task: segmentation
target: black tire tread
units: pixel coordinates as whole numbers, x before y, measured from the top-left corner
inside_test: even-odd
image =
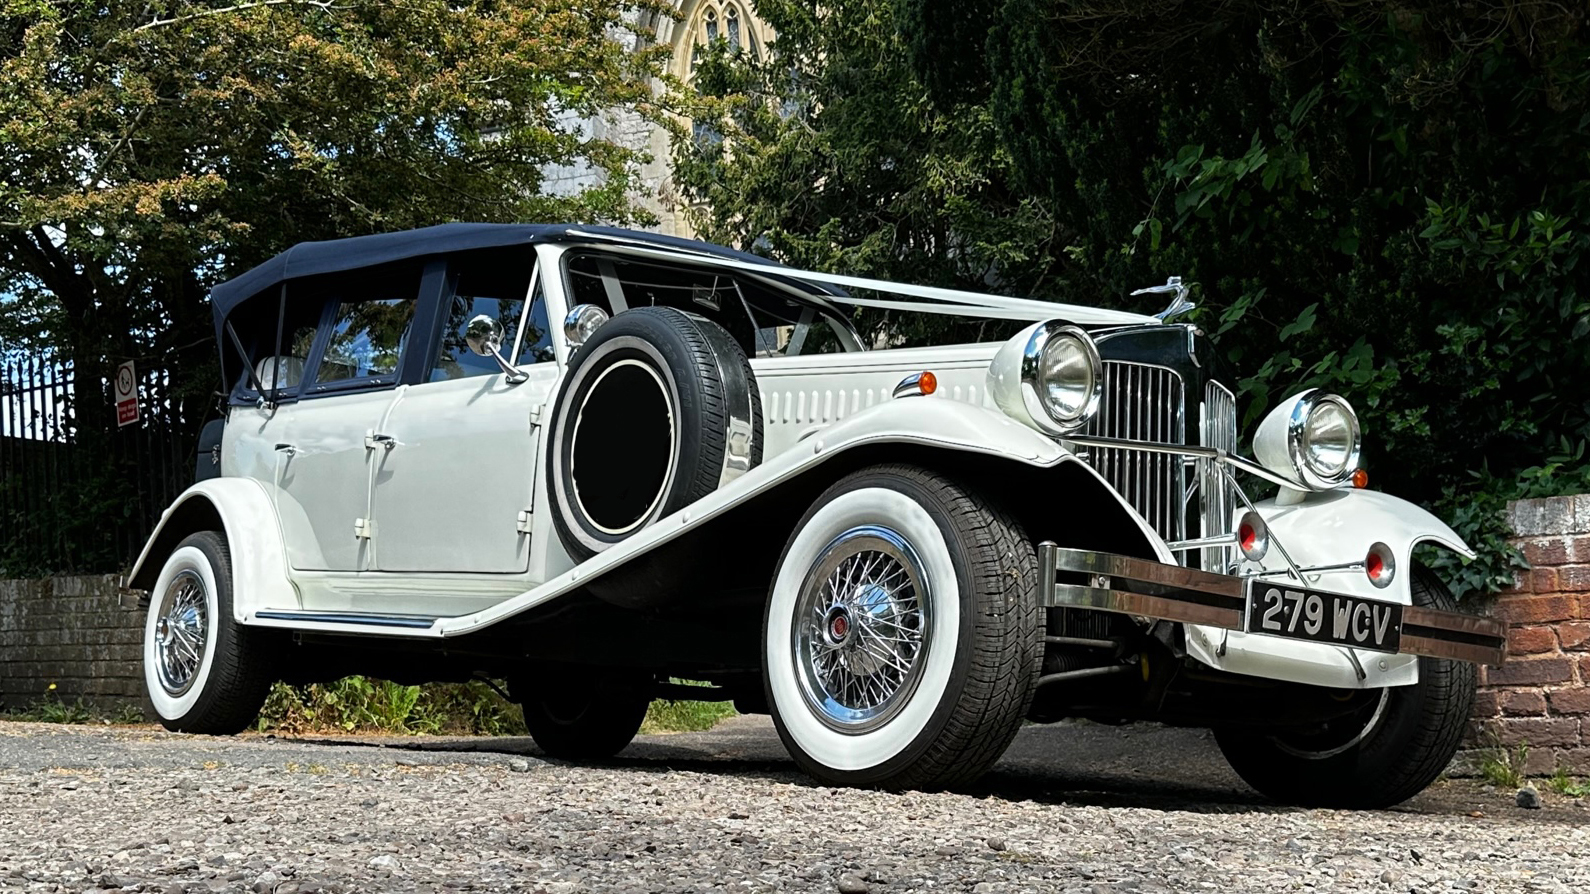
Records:
[[[764,451],[764,415],[755,375],[747,355],[726,329],[714,321],[670,307],[654,306],[629,309],[613,319],[645,317],[670,330],[689,355],[685,360],[694,368],[692,378],[700,388],[679,387],[680,413],[687,413],[690,403],[702,424],[687,434],[696,443],[685,448],[699,456],[721,457],[727,448],[729,401],[719,367],[719,352],[714,349],[714,342],[727,346],[722,361],[736,363],[751,392],[752,432],[750,467],[760,465]],[[721,463],[697,461],[688,486],[674,488],[674,492],[657,513],[661,518],[716,490],[722,474]],[[592,557],[593,551],[573,535],[561,509],[553,512],[554,527],[568,552],[577,562]],[[566,377],[571,377],[579,367],[582,354],[598,342],[585,344],[570,360]],[[555,425],[550,434],[554,451],[563,435]],[[556,464],[548,462],[547,474],[558,474]],[[557,400],[561,404],[567,398],[561,392]],[[553,419],[560,418],[555,409]]]
[[[644,689],[608,693],[593,696],[593,700],[600,698],[599,704],[593,704],[574,722],[561,722],[553,719],[545,710],[545,704],[532,693],[522,701],[521,707],[528,732],[539,748],[549,756],[569,761],[600,760],[614,756],[631,742],[642,726],[651,700]]]
[[[256,719],[274,680],[270,670],[269,635],[241,626],[233,618],[232,569],[228,542],[220,532],[204,531],[189,535],[177,547],[195,546],[210,559],[217,583],[217,634],[210,672],[200,696],[186,715],[175,720],[163,720],[163,725],[172,731],[213,735],[232,735],[247,729]]]
[[[914,760],[887,776],[869,783],[889,790],[927,790],[963,787],[979,778],[1002,756],[1020,728],[1031,702],[1042,662],[1044,614],[1037,597],[1037,567],[1033,546],[1016,520],[977,491],[932,470],[912,465],[894,464],[865,468],[842,479],[815,502],[812,512],[859,480],[891,476],[928,495],[952,526],[947,538],[952,552],[963,548],[970,579],[962,582],[962,611],[974,613],[967,659],[958,681],[953,676],[944,697],[955,701],[941,729],[923,731],[933,738]],[[785,735],[786,742],[797,761],[813,776],[851,783],[855,780],[837,776],[804,756]]]
[[[1265,735],[1254,730],[1216,729],[1216,742],[1237,774],[1252,787],[1273,800],[1310,806],[1377,808],[1395,805],[1415,796],[1440,776],[1461,744],[1473,706],[1477,676],[1475,665],[1461,661],[1423,657],[1419,659],[1420,682],[1395,695],[1387,710],[1417,710],[1414,727],[1398,743],[1375,742],[1375,755],[1365,754],[1363,743],[1342,755],[1320,761],[1307,761],[1277,749]],[[1414,605],[1448,611],[1457,610],[1456,600],[1434,572],[1416,565],[1410,578]]]

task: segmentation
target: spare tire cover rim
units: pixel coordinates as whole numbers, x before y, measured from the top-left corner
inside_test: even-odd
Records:
[[[652,366],[634,359],[624,359],[612,364],[601,371],[588,389],[573,422],[570,435],[568,477],[573,490],[572,498],[584,519],[594,528],[611,536],[620,536],[630,533],[647,524],[663,499],[670,492],[677,465],[679,432],[675,415],[675,404],[667,384]],[[625,526],[614,528],[601,524],[587,508],[581,498],[574,458],[577,454],[578,440],[586,403],[601,385],[602,381],[615,371],[627,368],[639,368],[657,385],[667,409],[670,448],[665,471],[660,487],[647,506],[634,521]],[[609,344],[616,344],[629,339],[619,339]]]

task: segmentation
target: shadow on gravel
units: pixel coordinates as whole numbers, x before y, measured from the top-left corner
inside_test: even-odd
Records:
[[[1211,813],[1274,814],[1300,809],[1273,804],[1247,787],[1231,771],[1206,731],[1150,725],[1115,727],[1080,722],[1025,726],[995,769],[963,794],[1039,803]],[[615,759],[591,765],[649,774],[679,771],[744,776],[813,788],[824,788],[796,769],[766,716],[737,716],[706,732],[640,736]],[[1565,802],[1549,804],[1545,810],[1522,810],[1513,804],[1512,792],[1492,789],[1473,779],[1442,780],[1415,798],[1390,810],[1394,813],[1446,815],[1462,822],[1507,818],[1578,825],[1590,823],[1590,810]],[[295,740],[307,743],[374,746],[443,755],[449,753],[501,754],[547,760],[529,738],[327,738]]]

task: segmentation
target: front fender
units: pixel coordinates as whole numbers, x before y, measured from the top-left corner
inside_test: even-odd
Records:
[[[280,527],[267,489],[259,482],[249,478],[223,477],[198,482],[182,493],[164,513],[126,579],[129,588],[146,590],[153,586],[167,557],[182,539],[199,531],[219,528],[226,538],[232,563],[233,616],[241,623],[252,612],[262,608],[298,608],[299,596],[288,576],[288,564]]]
[[[988,455],[1043,469],[1071,463],[1098,482],[1100,493],[1108,493],[1124,516],[1133,522],[1160,561],[1174,561],[1161,538],[1092,468],[1053,440],[992,409],[937,395],[891,399],[813,431],[725,486],[578,565],[564,569],[537,586],[481,612],[438,621],[434,634],[458,636],[492,625],[573,590],[588,581],[709,522],[755,498],[852,451],[872,446],[913,445],[964,453]]]
[[[1386,588],[1375,588],[1360,569],[1305,574],[1306,587],[1411,605],[1412,552],[1418,544],[1430,542],[1472,559],[1474,552],[1450,527],[1422,508],[1386,493],[1349,488],[1307,494],[1295,502],[1270,499],[1254,505],[1271,530],[1272,546],[1262,563],[1267,572],[1282,572],[1288,567],[1277,545],[1301,568],[1363,561],[1373,543],[1384,542],[1395,556],[1396,575]],[[1413,684],[1419,679],[1416,656],[1357,652],[1357,664],[1344,648],[1227,631],[1211,627],[1189,626],[1188,649],[1199,661],[1222,670],[1340,688],[1365,688]]]
[[[1447,524],[1417,505],[1385,493],[1354,489],[1338,489],[1305,495],[1301,501],[1284,504],[1273,499],[1255,504],[1275,538],[1299,566],[1329,565],[1362,560],[1375,542],[1384,542],[1395,555],[1397,572],[1391,584],[1383,589],[1374,588],[1360,571],[1324,575],[1330,582],[1326,588],[1410,604],[1410,572],[1414,547],[1428,541],[1471,559],[1476,554]],[[1266,556],[1266,570],[1279,570],[1285,567],[1278,554]]]

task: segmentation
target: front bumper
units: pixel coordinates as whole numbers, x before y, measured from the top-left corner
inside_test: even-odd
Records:
[[[1061,548],[1049,541],[1038,545],[1041,603],[1046,607],[1066,607],[1098,610],[1244,632],[1249,605],[1245,592],[1248,579],[1114,554]],[[1505,659],[1506,627],[1497,620],[1409,605],[1403,608],[1399,653],[1498,665]]]

